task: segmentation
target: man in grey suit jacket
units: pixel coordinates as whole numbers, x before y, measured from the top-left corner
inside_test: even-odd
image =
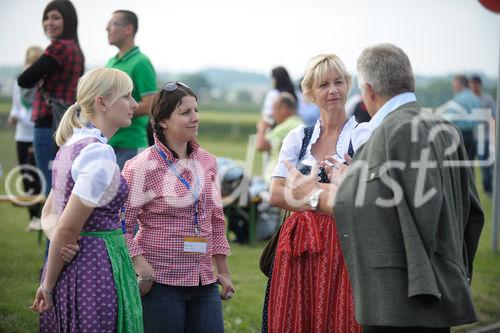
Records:
[[[363,332],[449,332],[449,327],[477,321],[469,285],[472,277],[472,265],[484,220],[471,170],[459,131],[454,125],[421,110],[414,95],[414,77],[408,57],[400,48],[388,43],[365,48],[358,60],[358,71],[363,98],[372,119],[353,134],[353,142],[357,150],[351,165],[347,167],[337,191],[321,192],[319,199],[319,209],[334,214],[341,243],[353,290],[357,321],[363,326]],[[291,175],[287,185],[295,199],[307,200],[319,187],[313,176],[303,176],[290,165]],[[334,165],[330,176],[336,178],[339,166]]]

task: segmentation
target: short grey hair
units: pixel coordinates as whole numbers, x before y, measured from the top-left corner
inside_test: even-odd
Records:
[[[357,61],[357,65],[360,83],[366,83],[371,85],[376,94],[386,97],[392,97],[405,92],[415,92],[415,79],[409,59],[402,49],[392,44],[385,43],[372,46],[364,49]]]

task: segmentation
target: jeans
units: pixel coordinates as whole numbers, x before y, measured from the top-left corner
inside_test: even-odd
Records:
[[[40,186],[40,180],[39,175],[31,170],[22,167],[21,171],[23,183],[24,190],[27,194],[36,195],[40,194],[41,189]],[[29,150],[33,148],[33,142],[25,142],[17,141],[16,144],[19,165],[22,166],[28,165],[31,166],[36,167],[36,165],[34,157],[34,153]],[[36,203],[28,207],[30,218],[31,219],[34,217],[40,217],[42,203]]]
[[[123,169],[125,162],[134,157],[140,152],[140,149],[136,148],[114,148],[115,153],[117,161],[117,163],[121,171]]]
[[[481,170],[483,187],[484,192],[491,197],[493,190],[492,184],[493,180],[493,171],[494,165],[489,165],[485,166],[481,166]],[[489,144],[489,140],[486,140],[484,144],[484,148],[482,153],[478,152],[478,157],[480,161],[488,161],[489,157],[490,157]]]
[[[470,161],[474,161],[476,158],[480,161],[487,161],[489,158],[489,140],[484,140],[484,142],[480,142],[478,143],[472,130],[462,130],[463,139],[467,154]],[[486,194],[490,196],[492,195],[493,167],[492,165],[488,166],[481,166],[483,189]],[[478,144],[482,144],[482,152],[478,148]],[[486,133],[487,138],[489,133]],[[474,171],[474,168],[471,169]]]
[[[35,154],[35,159],[37,167],[41,172],[44,179],[41,180],[42,188],[45,184],[45,189],[44,193],[47,197],[49,194],[51,189],[52,179],[52,175],[51,164],[55,157],[56,153],[56,148],[53,136],[54,132],[52,128],[40,128],[34,127],[34,138],[33,143]],[[45,261],[47,258],[50,241],[47,239],[45,255]]]
[[[44,193],[47,197],[51,189],[52,180],[51,163],[54,159],[56,154],[56,150],[55,143],[53,137],[54,132],[52,128],[38,128],[34,127],[34,138],[33,142],[35,154],[35,158],[36,164],[38,168],[41,172],[45,181],[45,191]],[[44,183],[42,179],[42,184]]]
[[[190,333],[223,333],[224,329],[221,298],[217,284],[215,283],[209,285],[188,287],[180,286],[171,286],[155,283],[154,282],[149,293],[142,297],[144,328],[145,333],[161,332]]]

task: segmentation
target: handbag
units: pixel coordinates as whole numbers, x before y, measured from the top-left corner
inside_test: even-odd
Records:
[[[286,210],[282,222],[275,233],[268,242],[264,248],[259,261],[259,267],[262,273],[269,278],[274,260],[275,255],[281,229],[283,224],[290,214],[290,211]]]
[[[52,127],[54,131],[55,132],[58,128],[62,118],[69,107],[70,105],[67,104],[62,100],[54,98],[49,98],[48,103],[49,107],[51,108],[52,114]]]
[[[42,96],[44,96],[47,106],[50,107],[52,114],[52,128],[55,133],[59,126],[61,120],[67,110],[71,106],[63,100],[50,96],[48,92],[43,88],[40,88]]]
[[[275,233],[268,242],[264,248],[259,261],[259,267],[262,273],[269,278],[271,273],[277,246],[282,225],[285,221],[290,215],[290,211],[286,210],[283,218],[282,222]],[[301,150],[299,155],[298,160],[299,161],[304,157],[306,150],[311,138],[314,126],[309,126],[304,128],[304,138],[302,144]]]

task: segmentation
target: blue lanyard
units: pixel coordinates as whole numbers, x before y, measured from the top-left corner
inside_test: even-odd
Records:
[[[154,145],[159,154],[169,167],[170,169],[193,196],[194,202],[194,215],[195,233],[199,235],[198,216],[199,196],[200,182],[199,178],[196,174],[195,188],[191,191],[192,187],[187,180],[180,175],[177,169],[174,164],[158,146]]]
[[[122,206],[120,212],[120,217],[121,227],[124,235],[126,232],[126,225],[125,212],[125,208],[126,207]]]

